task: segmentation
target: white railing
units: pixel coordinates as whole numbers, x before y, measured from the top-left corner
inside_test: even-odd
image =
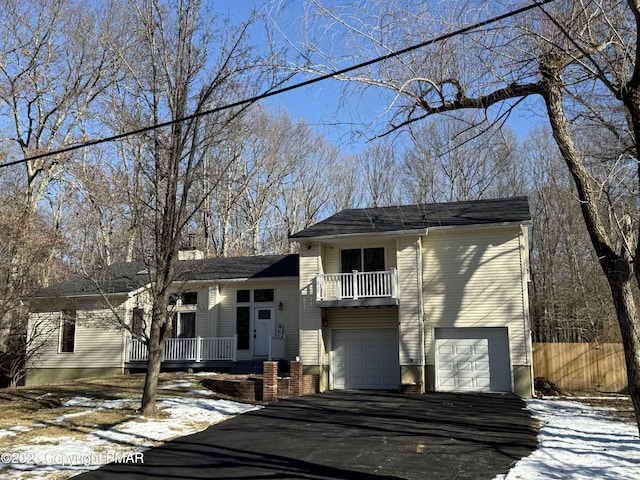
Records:
[[[328,274],[319,274],[317,277],[317,292],[316,297],[317,301],[370,298],[397,298],[397,270],[393,267],[390,271],[370,272],[364,272],[354,271],[350,273]]]
[[[237,335],[232,337],[225,337],[205,338],[201,337],[191,338],[171,338],[166,340],[163,351],[163,361],[191,361],[195,362],[217,360],[223,360],[236,361],[237,343]],[[148,358],[148,353],[146,345],[137,339],[131,338],[128,345],[127,358],[127,362],[138,361],[146,361]]]

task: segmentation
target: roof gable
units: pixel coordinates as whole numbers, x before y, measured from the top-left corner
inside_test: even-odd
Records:
[[[422,230],[435,227],[446,227],[484,225],[511,223],[517,222],[522,223],[529,222],[531,218],[527,197],[522,196],[512,198],[412,205],[369,208],[344,210],[314,225],[291,236],[292,240],[307,238],[347,235]]]

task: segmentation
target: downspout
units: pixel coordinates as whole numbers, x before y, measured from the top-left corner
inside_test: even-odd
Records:
[[[416,263],[417,261],[418,283],[418,291],[420,306],[420,320],[419,324],[420,346],[420,364],[422,368],[422,375],[423,389],[426,389],[426,350],[425,345],[426,341],[425,330],[426,332],[425,325],[426,322],[424,305],[423,284],[423,269],[422,260],[423,256],[422,247],[422,235],[418,239],[418,245]],[[425,238],[428,234],[428,228],[424,233]]]
[[[524,332],[526,333],[525,340],[525,363],[530,366],[531,396],[533,393],[534,386],[533,357],[533,348],[531,334],[531,327],[528,292],[530,279],[529,247],[528,242],[528,227],[525,225],[520,225],[520,259],[522,279],[523,323]]]

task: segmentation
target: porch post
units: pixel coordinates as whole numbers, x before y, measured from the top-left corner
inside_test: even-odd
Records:
[[[269,403],[277,401],[278,391],[278,362],[268,361],[263,363],[263,401]]]
[[[237,360],[237,341],[238,335],[236,334],[235,333],[233,338],[232,353],[232,358],[233,362],[236,362]]]
[[[397,298],[397,269],[393,266],[390,271],[391,273],[391,298]]]
[[[353,269],[352,274],[353,298],[355,300],[359,299],[358,284],[358,271]]]
[[[323,296],[324,280],[324,275],[323,273],[319,273],[316,278],[316,301],[321,301]]]
[[[196,339],[196,362],[200,362],[202,357],[201,352],[202,339],[199,335]]]

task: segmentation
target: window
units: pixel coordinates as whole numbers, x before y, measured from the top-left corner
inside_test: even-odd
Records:
[[[198,296],[197,292],[192,291],[190,292],[183,292],[181,295],[182,305],[197,305],[198,301]]]
[[[377,247],[375,248],[349,249],[341,250],[341,273],[349,273],[355,270],[363,272],[385,271],[385,254],[383,247]]]
[[[169,305],[197,305],[197,292],[191,291],[189,292],[182,292],[178,294],[172,294],[169,299]]]
[[[140,338],[144,332],[145,328],[144,315],[144,310],[141,308],[135,307],[137,308],[133,308],[132,315],[132,320],[131,325],[132,331],[132,335],[137,338]]]
[[[170,297],[170,310],[174,315],[171,328],[171,334],[172,338],[195,338],[196,334],[196,314],[198,295],[196,291],[184,291]]]
[[[196,312],[182,312],[178,311],[175,315],[172,325],[172,338],[195,338],[196,328]]]
[[[272,289],[255,289],[254,292],[254,302],[273,302],[274,300],[274,290]]]
[[[62,353],[73,353],[75,349],[75,341],[76,319],[77,315],[75,310],[63,310],[62,313],[60,329],[60,340],[59,351]]]
[[[238,290],[237,293],[237,297],[236,299],[237,303],[249,303],[250,301],[250,290]]]
[[[248,350],[250,347],[250,307],[246,306],[238,306],[237,309],[237,315],[236,319],[237,321],[236,332],[238,336],[237,341],[238,342],[237,347],[240,350]]]

